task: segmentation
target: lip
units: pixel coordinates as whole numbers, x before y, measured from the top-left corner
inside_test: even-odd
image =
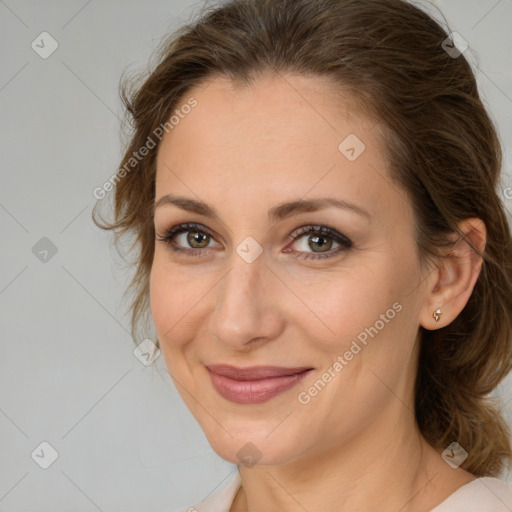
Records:
[[[213,386],[222,397],[234,403],[245,404],[263,403],[294,386],[314,369],[310,367],[298,367],[288,368],[272,366],[259,366],[244,368],[239,368],[228,365],[210,365],[206,367],[210,376]]]

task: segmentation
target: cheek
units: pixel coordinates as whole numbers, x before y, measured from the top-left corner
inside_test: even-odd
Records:
[[[315,346],[331,356],[333,360],[351,350],[359,353],[357,345],[361,346],[361,354],[365,353],[364,360],[393,358],[404,345],[414,341],[414,321],[415,307],[412,301],[415,294],[410,294],[417,270],[410,262],[398,261],[390,255],[383,255],[379,260],[373,259],[372,265],[361,265],[338,276],[331,276],[327,282],[315,292],[308,286],[304,302],[310,305],[318,318],[314,323],[308,322],[308,338],[315,339]],[[316,335],[311,337],[316,330]]]
[[[185,313],[188,294],[186,289],[184,289],[184,283],[177,278],[177,273],[167,268],[162,258],[155,251],[155,256],[150,275],[150,301],[151,313],[158,337],[162,346],[162,350],[168,350],[170,340],[179,340],[174,331],[179,330],[179,320]]]
[[[403,388],[410,372],[417,326],[417,305],[409,284],[416,274],[414,265],[403,264],[383,255],[381,259],[371,267],[365,266],[332,280],[330,285],[324,287],[324,294],[309,295],[311,300],[316,297],[315,310],[330,329],[322,328],[321,333],[311,324],[307,324],[305,335],[314,351],[328,356],[317,381],[311,382],[298,390],[304,393],[298,397],[301,404],[310,401],[318,417],[330,417],[333,424],[346,424],[346,410],[354,413],[354,425],[372,421],[375,414],[393,395],[388,389],[405,398]],[[343,403],[343,407],[338,408],[332,404]]]
[[[163,249],[156,249],[150,276],[150,303],[152,319],[163,351],[178,350],[188,343],[194,337],[194,331],[199,324],[199,319],[208,303],[206,296],[214,283],[211,271],[209,276],[199,266],[184,269],[170,263],[168,257]]]
[[[162,354],[168,371],[172,377],[177,377],[180,382],[184,382],[188,373],[186,361],[183,352],[187,337],[181,332],[182,326],[180,321],[186,313],[187,309],[186,304],[187,290],[183,288],[183,283],[179,283],[175,273],[166,268],[165,261],[162,265],[156,253],[150,275],[150,302],[151,314]],[[181,394],[181,388],[177,384],[177,389]]]
[[[151,270],[149,280],[150,292],[149,290],[151,315],[157,331],[159,338],[162,336],[164,325],[166,321],[165,311],[168,310],[168,306],[171,299],[166,291],[169,289],[165,280],[165,274],[160,269],[157,256],[155,253],[154,261]]]

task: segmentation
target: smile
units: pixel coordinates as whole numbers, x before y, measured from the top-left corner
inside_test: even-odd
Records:
[[[213,386],[222,397],[234,403],[245,404],[263,403],[278,395],[290,389],[311,372],[313,368],[303,368],[256,367],[240,369],[224,365],[207,366]]]

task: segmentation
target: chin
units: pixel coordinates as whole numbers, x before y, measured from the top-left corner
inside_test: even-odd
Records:
[[[290,436],[287,436],[288,443],[283,439],[276,436],[271,439],[267,436],[270,429],[263,433],[248,435],[247,431],[238,435],[231,431],[232,438],[223,431],[222,439],[217,436],[207,437],[212,448],[220,457],[233,464],[251,467],[255,465],[280,465],[288,463],[294,458],[296,450],[290,443]]]

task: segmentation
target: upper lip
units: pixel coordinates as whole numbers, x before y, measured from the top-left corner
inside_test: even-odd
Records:
[[[245,381],[252,380],[259,380],[267,378],[293,375],[312,369],[311,367],[289,367],[267,366],[256,366],[241,368],[223,364],[219,364],[217,365],[207,365],[206,367],[211,371],[217,374],[228,377],[232,379]]]

